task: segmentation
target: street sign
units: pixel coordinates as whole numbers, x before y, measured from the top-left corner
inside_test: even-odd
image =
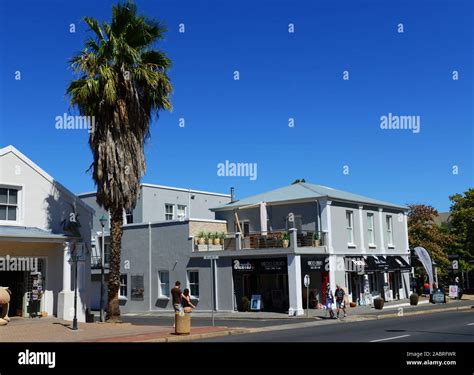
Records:
[[[452,269],[454,270],[458,270],[459,266],[458,264],[458,260],[453,260],[452,263]]]
[[[207,260],[215,260],[219,259],[219,256],[213,255],[208,255],[204,256],[204,259]]]
[[[307,287],[310,285],[310,277],[309,275],[305,275],[304,278],[304,286]]]
[[[432,300],[434,304],[436,304],[445,303],[445,299],[444,292],[440,289],[436,290],[435,290],[432,295]]]

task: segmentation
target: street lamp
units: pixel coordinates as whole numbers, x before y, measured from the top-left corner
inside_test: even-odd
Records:
[[[102,228],[101,259],[101,282],[100,305],[100,322],[104,322],[105,321],[104,312],[104,304],[105,284],[104,268],[105,266],[104,258],[105,254],[105,244],[104,227],[108,220],[106,215],[104,213],[99,220],[101,224]]]

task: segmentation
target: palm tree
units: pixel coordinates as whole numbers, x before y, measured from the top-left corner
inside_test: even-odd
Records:
[[[89,138],[89,145],[93,154],[92,175],[97,188],[97,203],[109,211],[111,219],[111,247],[108,292],[107,320],[117,320],[120,315],[118,295],[120,284],[120,263],[123,214],[124,210],[133,209],[138,196],[141,178],[145,172],[144,144],[149,136],[150,122],[154,114],[158,117],[159,110],[171,110],[170,96],[172,88],[167,72],[170,66],[170,61],[163,52],[152,48],[154,42],[162,38],[166,29],[160,23],[137,14],[136,6],[130,2],[113,6],[111,23],[100,22],[87,16],[84,19],[93,35],[86,42],[83,50],[70,60],[71,66],[77,77],[71,81],[67,89],[71,105],[78,110],[81,116],[93,116],[93,128]]]

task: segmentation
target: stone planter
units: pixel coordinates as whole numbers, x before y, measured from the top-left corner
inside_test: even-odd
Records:
[[[205,245],[206,243],[206,242],[205,238],[199,238],[198,243],[200,245]]]
[[[221,239],[217,238],[213,240],[213,244],[216,245],[220,245],[220,240]]]
[[[380,310],[382,310],[384,305],[384,300],[381,298],[375,298],[373,302],[374,302],[374,308]]]
[[[418,306],[419,297],[417,293],[412,293],[410,296],[410,305],[416,306],[417,304]]]
[[[283,248],[288,248],[289,246],[289,240],[282,240]]]

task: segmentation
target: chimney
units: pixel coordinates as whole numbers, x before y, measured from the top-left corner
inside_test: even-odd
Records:
[[[236,202],[235,201],[235,188],[233,187],[231,187],[230,192],[231,197],[231,201],[230,203]]]

